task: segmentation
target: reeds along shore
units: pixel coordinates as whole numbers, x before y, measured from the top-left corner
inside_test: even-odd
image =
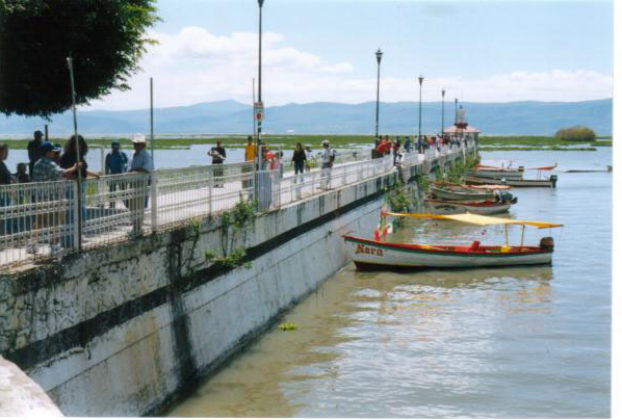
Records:
[[[595,150],[595,147],[610,147],[612,143],[612,137],[601,137],[592,142],[578,142],[559,140],[552,136],[480,136],[478,142],[482,151],[498,150],[537,150]],[[358,147],[368,145],[374,145],[374,135],[332,135],[328,134],[316,135],[281,135],[275,134],[262,136],[263,142],[269,146],[285,149],[292,149],[298,141],[307,146],[317,149],[321,147],[321,141],[326,138],[330,140],[332,146],[338,148]],[[205,137],[183,137],[173,138],[169,137],[161,138],[156,137],[154,147],[160,149],[187,148],[193,145],[206,144],[215,144],[219,139],[226,148],[243,147],[246,142],[247,135],[229,135],[215,136],[205,135]],[[114,136],[96,137],[90,137],[86,134],[86,138],[90,146],[109,147],[112,140],[119,140],[126,149],[132,145],[130,138]],[[0,141],[7,143],[10,149],[25,149],[30,139],[8,139]],[[416,136],[408,134],[388,134],[392,138],[399,136],[402,143],[407,135],[413,140]],[[69,138],[50,137],[51,142],[63,144]]]

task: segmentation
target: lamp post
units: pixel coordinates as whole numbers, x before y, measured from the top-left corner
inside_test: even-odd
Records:
[[[261,105],[262,101],[262,7],[265,0],[258,0],[259,10],[259,48],[258,71],[258,101]],[[257,120],[257,125],[256,150],[256,169],[259,170],[261,169],[261,128],[263,116]]]
[[[458,98],[455,98],[455,125],[458,121]]]
[[[418,141],[421,141],[421,111],[422,85],[424,78],[420,75],[418,78],[420,90],[419,88],[419,115],[418,134]]]
[[[262,160],[261,132],[261,128],[263,117],[263,111],[256,110],[256,103],[253,104],[254,112],[254,116],[257,120],[256,135],[256,146],[255,150],[256,154],[255,163],[254,190],[254,198],[259,210],[260,195],[261,167]],[[258,104],[262,105],[262,7],[265,0],[258,0],[259,12],[259,30],[258,61]],[[257,116],[260,111],[261,113],[259,119]],[[254,82],[253,84],[253,91],[254,89]]]
[[[379,94],[380,72],[380,65],[383,53],[380,49],[378,49],[375,54],[377,59],[377,87],[376,108],[375,131],[375,138],[378,139],[379,131]]]
[[[445,89],[442,89],[442,108],[441,131],[441,137],[444,133],[444,101],[445,93],[446,93]]]

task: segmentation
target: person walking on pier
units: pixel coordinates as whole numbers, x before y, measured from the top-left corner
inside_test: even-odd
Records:
[[[131,236],[138,237],[142,235],[142,227],[144,216],[144,210],[148,204],[148,187],[150,184],[150,179],[149,175],[153,170],[153,166],[152,157],[146,149],[146,140],[145,136],[141,134],[136,134],[132,139],[134,149],[134,153],[130,165],[129,172],[135,174],[130,182],[129,205],[132,221],[132,227]]]
[[[218,188],[224,187],[224,183],[223,179],[224,171],[222,167],[223,162],[226,158],[226,150],[222,145],[221,141],[217,141],[216,146],[211,148],[208,154],[212,159],[213,171],[213,175],[215,179],[219,180],[215,182],[214,186]]]
[[[330,148],[329,140],[325,138],[322,142],[323,150],[321,154],[321,183],[320,188],[325,189],[330,189],[331,175],[332,169],[335,158],[335,153],[334,149]]]
[[[411,144],[410,137],[406,135],[404,144],[404,148],[407,154],[411,152]]]
[[[115,140],[111,142],[111,152],[108,153],[105,158],[105,175],[116,175],[126,173],[128,168],[128,158],[126,154],[120,150],[120,142]],[[122,191],[125,190],[125,185],[123,181],[119,179],[113,179],[109,181],[109,190],[112,196],[114,196],[114,192],[118,189]],[[110,208],[116,208],[116,200],[112,197],[110,203]]]
[[[247,136],[247,142],[244,149],[245,149],[245,163],[242,169],[242,174],[247,174],[253,171],[253,167],[254,167],[257,156],[257,149],[254,141],[252,136]],[[243,189],[247,189],[252,187],[251,175],[247,175],[243,178],[242,185]]]
[[[293,153],[292,160],[294,164],[295,176],[295,184],[304,183],[304,171],[305,165],[307,158],[304,150],[301,143],[297,143],[295,149]],[[301,195],[301,188],[299,185],[296,189],[296,195],[299,199]]]

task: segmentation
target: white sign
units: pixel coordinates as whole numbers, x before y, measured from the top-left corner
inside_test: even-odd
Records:
[[[263,119],[264,111],[263,103],[261,102],[255,102],[254,105],[254,112],[255,118],[257,121],[261,121]]]

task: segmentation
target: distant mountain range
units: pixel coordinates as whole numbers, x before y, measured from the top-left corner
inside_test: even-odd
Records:
[[[481,130],[483,135],[553,135],[559,128],[576,125],[590,126],[598,135],[612,135],[612,99],[599,100],[576,102],[538,102],[534,101],[499,103],[462,103],[469,124]],[[356,134],[373,133],[375,124],[375,102],[348,104],[319,102],[304,104],[290,104],[266,108],[262,127],[264,133],[273,134],[297,133],[302,134]],[[169,134],[191,135],[230,134],[251,134],[253,126],[251,106],[234,101],[221,101],[176,107],[158,108],[154,110],[155,130],[158,135]],[[79,131],[87,135],[124,135],[149,131],[149,109],[126,111],[79,111],[78,116]],[[380,133],[415,133],[418,129],[418,102],[413,102],[380,103]],[[0,116],[0,136],[30,136],[35,129],[43,129],[45,121],[39,118],[28,118],[17,116]],[[433,133],[440,131],[441,121],[441,102],[427,102],[422,104],[422,132]],[[50,136],[67,136],[73,132],[73,121],[70,111],[54,116],[49,123]],[[454,102],[445,102],[445,127],[450,126],[454,120]]]

